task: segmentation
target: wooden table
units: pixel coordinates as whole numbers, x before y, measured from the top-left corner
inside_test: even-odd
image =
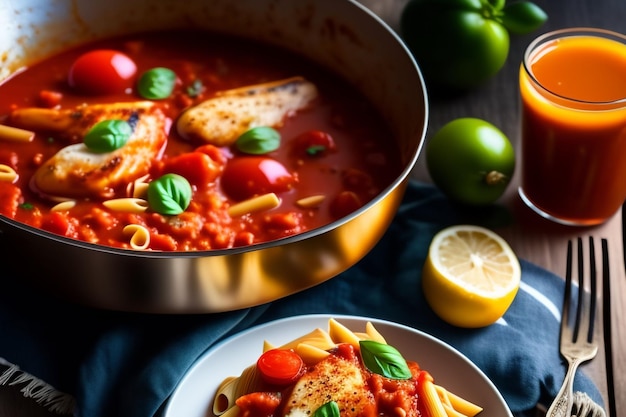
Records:
[[[428,138],[445,123],[458,117],[477,117],[490,121],[501,129],[518,148],[519,141],[519,97],[517,87],[517,77],[519,65],[525,47],[538,33],[565,27],[584,26],[599,27],[624,32],[626,19],[626,0],[533,0],[548,13],[549,21],[534,34],[521,36],[512,36],[510,53],[505,68],[489,82],[468,94],[444,100],[431,99]],[[626,383],[626,343],[621,343],[626,337],[626,279],[622,255],[621,218],[619,213],[601,226],[584,228],[560,226],[543,219],[524,206],[517,194],[518,177],[517,173],[501,202],[511,210],[515,220],[513,224],[497,230],[511,245],[520,258],[526,259],[563,277],[565,270],[566,241],[573,237],[590,235],[608,238],[611,262],[611,288],[613,352],[615,383],[618,387]],[[0,417],[6,416],[19,417],[53,416],[21,397],[19,393],[10,389],[0,388]],[[393,28],[397,30],[399,17],[406,0],[360,0]],[[604,351],[600,350],[598,357],[582,368],[592,377],[606,397],[607,389],[604,365]],[[617,415],[626,415],[626,390],[618,389],[616,393]],[[415,168],[415,178],[429,181],[423,157]],[[600,325],[597,333],[602,337]]]

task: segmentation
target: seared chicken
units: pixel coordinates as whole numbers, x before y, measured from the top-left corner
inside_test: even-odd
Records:
[[[316,364],[313,370],[307,373],[297,381],[290,395],[286,400],[283,415],[287,417],[311,417],[319,407],[330,401],[337,401],[342,417],[348,417],[366,415],[365,410],[374,408],[374,398],[362,373],[361,368],[356,360],[351,360],[335,355],[331,355]]]
[[[177,132],[186,139],[203,141],[218,146],[228,146],[234,143],[241,134],[254,127],[261,126],[279,127],[285,119],[295,112],[304,108],[318,95],[315,85],[301,77],[294,77],[288,79],[248,86],[220,92],[213,97],[184,112],[180,117],[177,123]]]
[[[35,131],[57,132],[59,136],[69,140],[74,143],[63,148],[41,165],[33,176],[31,184],[33,188],[44,196],[57,199],[70,199],[81,198],[104,199],[113,197],[116,190],[121,189],[136,179],[147,174],[154,160],[160,157],[166,145],[168,120],[161,110],[153,102],[134,102],[80,106],[74,109],[65,109],[59,110],[35,108],[18,109],[11,114],[11,123],[15,126]],[[97,153],[90,150],[82,143],[82,139],[93,125],[102,120],[119,119],[129,121],[133,127],[133,133],[125,145],[111,152]]]

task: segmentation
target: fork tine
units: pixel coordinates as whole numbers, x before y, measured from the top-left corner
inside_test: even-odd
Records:
[[[590,344],[593,340],[596,314],[597,292],[597,276],[596,261],[594,243],[594,239],[590,235],[589,239],[590,257],[590,314],[589,321],[590,319],[589,329],[587,337],[587,340]]]
[[[578,237],[577,240],[577,269],[578,273],[577,277],[578,281],[578,295],[577,299],[576,312],[576,316],[574,330],[574,334],[573,341],[576,342],[580,333],[582,313],[584,306],[584,264],[583,245],[582,238]]]
[[[566,268],[565,285],[562,309],[561,326],[561,339],[566,337],[568,341],[573,339],[569,324],[570,322],[570,302],[572,295],[572,290],[573,250],[572,241],[569,239],[567,249],[567,257]]]
[[[576,342],[580,337],[590,344],[593,340],[595,323],[597,296],[597,270],[595,256],[595,247],[593,237],[589,237],[588,249],[588,253],[587,257],[589,261],[588,274],[585,274],[585,255],[583,239],[579,237],[577,240],[577,284],[578,288],[577,295],[577,302],[575,307],[575,317],[572,341]],[[572,262],[570,250],[571,240],[568,244],[568,264],[566,276],[566,296],[568,300],[571,298],[571,288],[573,284],[572,273],[570,265]],[[589,281],[589,292],[585,291],[585,275],[588,275]],[[569,310],[566,317],[569,323]],[[587,310],[589,314],[582,314]],[[566,310],[564,305],[564,315]]]

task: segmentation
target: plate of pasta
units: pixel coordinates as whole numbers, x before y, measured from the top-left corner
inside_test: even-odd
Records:
[[[166,405],[164,416],[209,417],[300,417],[304,416],[347,417],[366,415],[390,416],[395,415],[441,417],[513,417],[506,402],[488,377],[466,357],[447,344],[425,333],[406,326],[374,318],[337,315],[303,315],[278,320],[257,326],[224,340],[201,356],[182,379]]]

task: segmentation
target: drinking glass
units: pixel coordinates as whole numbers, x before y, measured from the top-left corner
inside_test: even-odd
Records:
[[[532,41],[526,49],[520,70],[519,83],[521,103],[521,182],[519,193],[523,201],[540,215],[559,223],[574,225],[590,225],[603,223],[620,208],[626,197],[626,36],[606,30],[591,28],[568,28],[547,33]]]

